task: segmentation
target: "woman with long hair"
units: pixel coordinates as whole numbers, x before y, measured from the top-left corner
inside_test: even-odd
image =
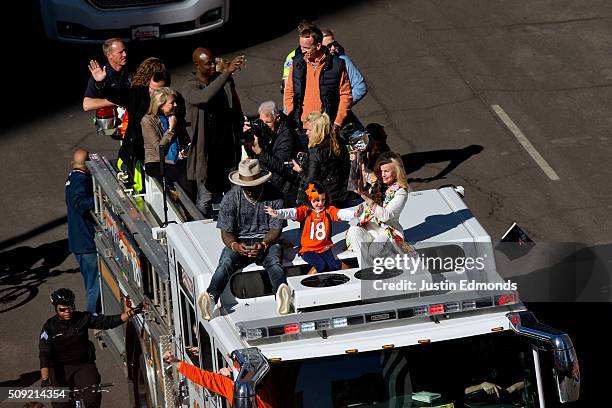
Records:
[[[347,192],[346,188],[349,174],[350,162],[347,149],[340,145],[332,128],[330,118],[326,113],[316,112],[311,112],[304,123],[308,139],[308,156],[304,169],[294,162],[294,170],[301,174],[301,194],[298,198],[298,203],[306,203],[304,192],[308,184],[314,181],[319,181],[327,193],[330,204],[340,207],[348,200],[355,198],[351,192]]]
[[[186,181],[184,161],[185,156],[181,152],[186,146],[184,138],[184,132],[179,132],[179,121],[175,115],[177,92],[168,87],[161,87],[153,92],[147,114],[142,118],[141,123],[144,142],[145,158],[145,173],[161,182],[159,147],[161,145],[165,146],[164,157],[167,181],[172,182],[177,181],[181,184]]]
[[[379,251],[388,242],[392,243],[397,253],[405,253],[412,256],[416,254],[413,247],[405,242],[402,227],[399,221],[400,215],[406,203],[410,189],[401,157],[395,152],[384,152],[379,155],[372,172],[366,172],[366,181],[371,186],[377,186],[367,191],[359,191],[364,202],[357,211],[359,215],[359,225],[351,226],[347,232],[347,244],[357,255],[360,267],[362,266],[363,256],[369,253],[369,246],[373,242],[380,246]]]

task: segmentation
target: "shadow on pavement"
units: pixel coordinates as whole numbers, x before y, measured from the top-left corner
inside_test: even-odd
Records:
[[[432,177],[424,178],[408,178],[412,182],[430,182],[444,178],[448,174],[462,163],[474,155],[481,153],[485,148],[480,145],[470,145],[461,149],[448,149],[425,152],[421,152],[409,153],[402,155],[402,158],[407,175],[419,170],[428,164],[434,163],[449,162],[447,166],[436,175]]]
[[[20,374],[19,378],[15,379],[7,380],[0,382],[0,387],[27,387],[32,385],[40,380],[41,376],[40,371],[32,371],[25,373]]]
[[[19,243],[27,240],[66,223],[67,221],[67,216],[63,216],[32,229],[24,233],[1,242],[0,243],[0,251],[13,246]]]
[[[76,273],[79,269],[61,270],[53,269],[62,264],[70,253],[68,249],[67,238],[35,247],[22,246],[0,253],[0,314],[21,306],[32,300],[38,293],[38,287],[52,277],[65,273]]]

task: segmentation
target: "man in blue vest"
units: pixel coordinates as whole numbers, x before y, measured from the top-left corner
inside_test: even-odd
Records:
[[[349,115],[352,102],[352,90],[344,61],[338,57],[331,55],[328,49],[322,45],[323,34],[317,26],[304,29],[300,34],[299,42],[302,55],[294,57],[285,89],[284,102],[288,117],[292,119],[297,129],[302,131],[302,125],[309,113],[316,111],[327,113],[332,120],[335,130],[339,129]],[[305,132],[301,131],[300,137],[302,144],[307,144]]]
[[[89,159],[87,150],[79,148],[73,153],[72,170],[67,179],[65,191],[66,198],[68,225],[68,236],[69,250],[74,254],[83,277],[87,296],[86,310],[93,314],[98,312],[98,303],[100,291],[99,284],[99,274],[96,247],[94,242],[95,224],[90,213],[94,208],[93,185],[91,176],[85,163]]]
[[[327,47],[331,54],[339,57],[344,61],[347,71],[352,90],[353,106],[357,104],[367,93],[367,84],[362,74],[349,57],[345,54],[345,50],[335,39],[333,31],[330,29],[322,29],[323,37],[322,44]]]

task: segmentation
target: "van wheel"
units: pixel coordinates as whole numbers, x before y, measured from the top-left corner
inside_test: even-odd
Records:
[[[136,367],[133,385],[134,389],[135,403],[136,408],[153,408],[148,381],[147,373],[143,355],[141,354],[138,358],[136,363]]]

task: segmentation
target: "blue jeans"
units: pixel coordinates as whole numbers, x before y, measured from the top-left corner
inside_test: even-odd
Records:
[[[306,262],[310,265],[315,267],[318,273],[328,271],[335,271],[341,269],[341,262],[335,258],[331,250],[326,251],[321,253],[311,252],[304,252],[301,256],[305,262]]]
[[[86,310],[92,313],[96,313],[100,311],[99,304],[100,287],[99,278],[99,273],[97,259],[97,255],[94,251],[94,253],[74,254],[79,264],[81,274],[83,276],[87,299],[86,302]]]
[[[282,254],[282,249],[280,244],[275,244],[270,246],[261,258],[256,259],[243,256],[225,246],[219,259],[219,263],[214,273],[207,291],[213,298],[216,303],[231,277],[237,270],[246,266],[254,262],[263,266],[267,273],[273,288],[274,294],[282,283],[286,283],[286,278],[281,264]]]

